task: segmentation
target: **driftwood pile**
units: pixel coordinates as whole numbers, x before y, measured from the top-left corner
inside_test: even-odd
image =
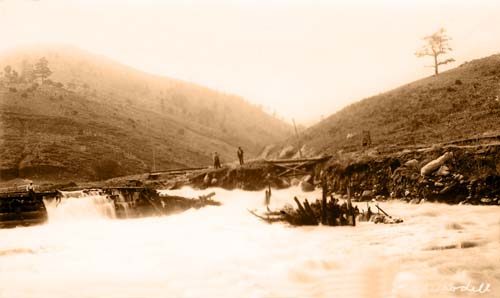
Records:
[[[321,224],[327,226],[355,226],[357,221],[371,221],[375,223],[396,224],[404,221],[399,218],[395,218],[386,213],[383,209],[376,204],[377,213],[373,213],[368,205],[367,212],[360,212],[357,206],[353,206],[350,196],[350,191],[348,188],[348,193],[347,200],[341,204],[339,200],[330,195],[330,200],[327,199],[328,193],[328,189],[326,179],[324,179],[322,185],[323,192],[322,196],[322,200],[317,200],[311,204],[306,198],[302,204],[297,197],[293,197],[297,207],[295,210],[292,206],[286,206],[282,209],[278,211],[272,211],[267,208],[267,211],[262,214],[249,210],[251,214],[269,223],[278,222],[286,222],[293,226],[316,225]]]
[[[262,215],[257,214],[255,211],[249,211],[254,215],[269,223],[283,221],[295,226],[312,225],[319,225],[319,224],[331,226],[356,226],[356,217],[359,213],[358,208],[352,205],[350,198],[345,202],[340,204],[339,200],[331,196],[329,201],[327,197],[327,189],[326,182],[323,182],[323,191],[322,200],[317,200],[311,204],[306,198],[302,204],[297,197],[293,197],[297,207],[296,209],[290,206],[284,208],[279,211],[272,211],[268,209],[267,212]]]

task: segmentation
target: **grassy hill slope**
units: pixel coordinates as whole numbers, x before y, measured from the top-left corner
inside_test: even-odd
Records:
[[[340,150],[347,152],[361,149],[363,129],[371,132],[372,145],[380,149],[413,147],[446,142],[459,139],[500,133],[500,55],[494,55],[489,57],[465,63],[454,69],[444,72],[437,77],[432,76],[400,87],[391,91],[362,100],[347,107],[301,133],[300,143],[304,145],[303,152],[311,155],[336,153]],[[292,138],[276,148],[282,148],[290,145],[295,147],[291,154],[297,152],[297,140]],[[275,149],[271,155],[276,155],[280,150]]]
[[[102,57],[93,55],[74,48],[47,48],[19,49],[0,57],[0,70],[9,65],[22,76],[42,57],[46,58],[53,73],[44,84],[22,79],[12,82],[0,72],[0,176],[2,180],[20,177],[30,177],[42,179],[79,179],[88,180],[147,171],[153,167],[153,154],[156,169],[190,166],[210,165],[212,152],[219,151],[223,161],[234,161],[237,146],[243,146],[248,157],[254,155],[266,144],[291,136],[290,127],[238,97],[221,93],[189,83],[143,73]]]

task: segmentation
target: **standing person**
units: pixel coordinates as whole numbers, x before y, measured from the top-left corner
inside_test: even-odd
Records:
[[[268,207],[270,203],[271,197],[271,188],[270,184],[268,184],[268,187],[265,191],[265,205],[269,211],[269,207]]]
[[[32,182],[30,182],[30,184],[26,186],[26,190],[28,193],[30,198],[33,199],[35,198],[35,195],[34,186]]]
[[[34,186],[32,182],[30,182],[30,184],[26,186],[26,191],[30,192],[30,193],[34,192]]]
[[[240,165],[243,165],[244,163],[244,156],[243,158],[244,153],[241,147],[238,147],[237,154],[239,161]]]
[[[214,162],[214,168],[217,169],[221,168],[220,160],[219,156],[217,152],[214,152],[213,160]]]
[[[271,177],[270,173],[268,173],[265,178],[265,180],[268,184],[268,186],[266,190],[265,191],[265,199],[264,203],[266,207],[268,210],[269,212],[269,207],[268,207],[270,203],[272,193],[271,192]]]

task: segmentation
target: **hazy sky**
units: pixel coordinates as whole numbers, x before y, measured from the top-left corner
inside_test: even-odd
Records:
[[[198,83],[221,91],[240,95],[252,102],[261,104],[270,111],[274,110],[288,121],[294,118],[299,122],[310,124],[352,102],[393,88],[416,79],[432,74],[432,69],[423,67],[430,64],[431,60],[415,58],[414,53],[422,44],[420,38],[444,26],[453,38],[455,66],[465,61],[500,52],[500,2],[475,0],[355,1],[274,0],[252,1],[173,1],[80,0],[0,0],[0,51],[21,45],[37,43],[60,43],[72,45],[105,56],[147,72],[164,75]]]

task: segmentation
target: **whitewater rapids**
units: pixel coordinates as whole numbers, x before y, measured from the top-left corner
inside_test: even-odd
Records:
[[[227,191],[220,189],[197,191],[186,188],[166,193],[191,197],[216,191],[216,199],[224,204],[218,208],[213,206],[169,216],[121,220],[115,219],[112,203],[99,194],[67,193],[58,207],[55,202],[47,203],[49,222],[39,226],[0,230],[0,298],[31,297],[167,297],[271,297],[500,297],[500,212],[497,206],[453,206],[431,203],[412,205],[396,202],[380,203],[381,207],[390,214],[404,218],[404,223],[397,225],[378,225],[371,223],[361,223],[356,227],[291,227],[281,224],[266,224],[250,214],[246,209],[263,208],[264,192]],[[293,204],[293,195],[311,200],[321,197],[319,192],[305,194],[296,188],[272,192],[271,208],[281,207],[286,203]],[[485,293],[472,293],[481,283],[490,285]]]

